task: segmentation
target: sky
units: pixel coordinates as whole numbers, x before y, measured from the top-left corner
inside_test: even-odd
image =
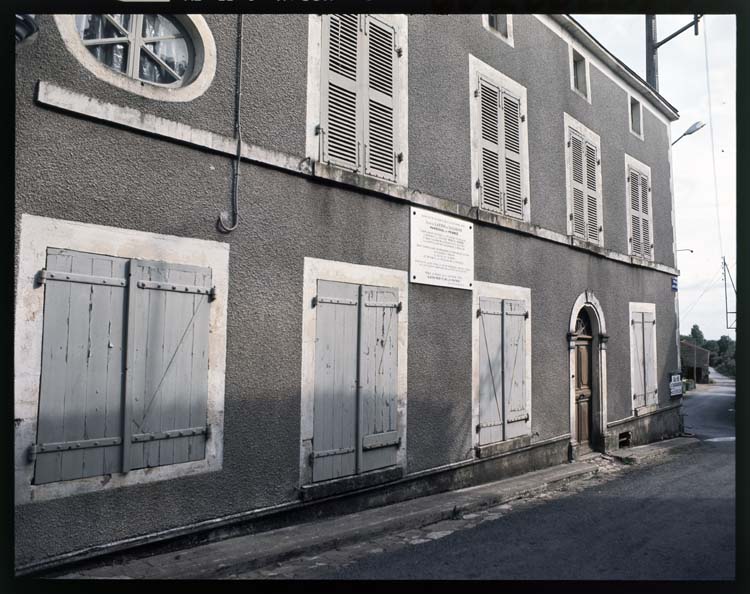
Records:
[[[693,324],[698,324],[707,339],[718,339],[722,334],[736,338],[735,331],[727,329],[724,287],[721,271],[722,250],[736,285],[736,24],[734,15],[706,15],[700,20],[698,37],[689,29],[658,49],[659,93],[679,111],[680,119],[670,125],[673,143],[697,119],[707,124],[702,129],[679,140],[672,149],[677,237],[677,249],[693,249],[678,252],[680,333],[688,335]],[[578,15],[574,18],[611,52],[645,79],[645,15]],[[657,39],[661,40],[692,20],[692,15],[657,15]],[[706,40],[713,121],[713,137],[718,192],[714,192],[706,69]],[[727,277],[729,311],[736,311],[734,292]],[[730,315],[730,324],[734,325],[734,315]],[[718,218],[716,201],[718,195]]]

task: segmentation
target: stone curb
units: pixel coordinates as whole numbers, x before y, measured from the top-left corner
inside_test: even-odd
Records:
[[[691,437],[680,437],[631,448],[613,450],[606,453],[608,455],[621,462],[628,465],[641,464],[658,460],[668,457],[677,453],[678,451],[700,445],[701,441],[699,439]]]
[[[588,478],[600,471],[597,465],[585,462],[574,462],[532,472],[491,483],[414,499],[347,515],[224,540],[187,549],[88,570],[84,569],[58,576],[63,579],[94,579],[98,578],[123,579],[213,579],[250,571],[298,556],[314,554],[387,533],[418,528],[484,508],[499,505],[515,499],[541,494],[552,486],[576,478]]]

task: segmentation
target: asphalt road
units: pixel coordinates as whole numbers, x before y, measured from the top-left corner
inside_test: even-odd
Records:
[[[326,566],[307,578],[350,579],[630,579],[660,580],[665,579],[735,579],[735,500],[734,383],[713,373],[716,382],[684,397],[685,429],[703,440],[699,447],[691,448],[665,462],[633,469],[610,481],[564,497],[532,503],[470,529],[456,531],[443,538],[369,556],[336,570]]]

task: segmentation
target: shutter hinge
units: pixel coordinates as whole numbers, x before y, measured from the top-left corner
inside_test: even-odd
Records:
[[[524,319],[528,319],[529,315],[529,313],[530,312],[526,311],[524,313]]]
[[[573,214],[571,214],[573,213],[569,214],[569,220],[571,220],[572,222],[573,218]]]
[[[571,145],[571,143],[569,139],[567,142],[567,147],[570,147]]]
[[[404,156],[403,152],[401,152],[396,155],[396,159],[399,163],[403,162],[404,158]]]
[[[480,95],[480,91],[478,87],[474,92],[474,97],[478,98]]]
[[[525,122],[525,115],[521,115],[520,118],[521,122]]]
[[[652,188],[650,187],[649,186],[648,191],[651,192]]]
[[[629,176],[628,175],[627,179],[628,184],[631,180]]]
[[[601,160],[599,159],[597,159],[597,165],[600,165],[601,164]]]
[[[601,232],[603,231],[603,226],[600,225],[598,231]]]
[[[395,50],[396,55],[399,57],[401,57],[403,53],[403,51],[401,47],[397,47]]]
[[[523,204],[527,204],[528,202],[528,198],[526,197],[524,197]]]
[[[47,272],[45,268],[42,268],[37,272],[35,280],[38,287],[46,283],[47,277]]]
[[[314,135],[320,135],[324,134],[324,128],[319,124],[317,125],[316,125],[314,133],[316,134]]]
[[[208,294],[208,302],[213,302],[216,298],[216,287],[212,286]]]
[[[637,398],[637,394],[633,394],[633,399],[636,399]]]
[[[475,185],[476,188],[481,188],[481,180],[479,179],[477,179]]]
[[[314,308],[316,307],[318,303],[318,299],[315,295],[312,299],[311,303],[311,307]]]
[[[482,310],[480,308],[476,310],[476,316],[477,318],[481,317]]]

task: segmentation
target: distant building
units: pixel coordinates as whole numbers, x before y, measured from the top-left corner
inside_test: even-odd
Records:
[[[287,512],[312,518],[323,509],[354,509],[523,473],[623,443],[642,444],[679,433],[681,399],[670,397],[669,380],[679,363],[670,123],[679,118],[675,108],[566,15],[126,15],[37,15],[38,35],[16,51],[15,446],[15,555],[20,572],[178,535]],[[429,264],[420,277],[410,260],[421,254]],[[217,230],[217,213],[229,211],[222,224],[233,232]],[[470,272],[453,269],[458,253]]]
[[[680,355],[682,366],[682,372],[683,378],[692,379],[697,383],[707,383],[709,380],[709,361],[711,351],[698,346],[686,340],[680,340]]]

